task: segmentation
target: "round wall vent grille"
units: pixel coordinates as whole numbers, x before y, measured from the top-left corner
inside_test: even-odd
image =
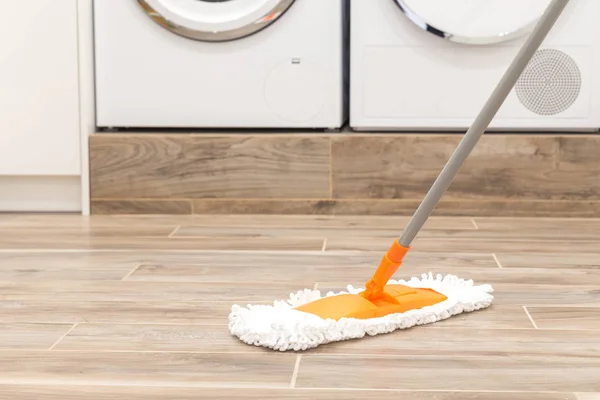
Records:
[[[538,50],[515,85],[516,94],[523,105],[529,110],[539,115],[556,115],[568,109],[576,100],[581,90],[581,73],[575,61],[568,55],[561,51],[553,49]]]

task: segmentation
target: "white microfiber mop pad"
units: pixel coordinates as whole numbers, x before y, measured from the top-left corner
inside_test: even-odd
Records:
[[[472,280],[465,280],[452,275],[434,275],[431,273],[422,275],[421,279],[415,277],[408,281],[401,280],[397,281],[390,280],[388,284],[398,284],[418,288],[427,288],[432,289],[446,296],[447,300],[434,305],[401,313],[390,314],[379,318],[365,319],[343,318],[338,321],[322,319],[318,316],[294,310],[296,307],[321,298],[320,291],[307,289],[291,295],[288,301],[275,301],[273,306],[261,305],[248,305],[246,308],[234,305],[229,316],[229,327],[231,334],[250,345],[260,346],[280,351],[301,351],[313,348],[326,343],[362,338],[365,334],[371,336],[444,320],[454,315],[475,311],[490,306],[493,300],[493,289],[489,284],[475,286]],[[326,297],[349,293],[358,294],[364,290],[348,286],[347,292],[327,293]]]

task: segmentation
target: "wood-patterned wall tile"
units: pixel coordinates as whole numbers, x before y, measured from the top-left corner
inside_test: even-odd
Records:
[[[333,169],[333,198],[419,199],[423,197],[455,149],[462,135],[400,135],[389,137],[376,135],[371,137],[363,136],[344,136],[333,139],[332,151]],[[554,136],[512,135],[487,135],[482,138],[459,173],[446,195],[445,199],[475,199],[480,200],[517,199],[589,199],[589,196],[573,193],[569,196],[564,196],[565,190],[573,184],[564,176],[559,177],[554,174],[555,154],[557,140]]]
[[[600,176],[600,164],[598,161],[598,154],[600,154],[600,139],[596,136],[564,135],[557,138],[558,144],[557,177],[562,179],[564,183],[562,197],[567,198],[598,199],[600,196],[600,188],[598,176]]]
[[[194,199],[194,212],[201,214],[253,214],[276,215],[282,214],[293,215],[356,215],[379,216],[412,216],[423,198],[413,199],[333,199],[311,200],[243,199]],[[456,200],[444,198],[439,203],[432,215],[437,216],[474,217],[472,216],[525,217],[583,217],[596,218],[600,217],[600,201],[594,200],[535,200],[525,199],[517,201],[510,199],[482,200]]]
[[[334,215],[336,208],[336,202],[328,199],[317,200],[275,199],[193,199],[193,212],[197,214],[243,214],[282,215]]]
[[[328,137],[255,135],[251,136],[227,136],[152,134],[99,134],[90,136],[91,199],[153,198],[158,199],[211,198],[322,198],[329,196],[329,141]]]
[[[111,215],[126,214],[130,215],[134,214],[151,215],[157,214],[160,215],[184,215],[192,213],[192,200],[138,200],[132,199],[130,200],[91,200],[91,213],[94,215]]]

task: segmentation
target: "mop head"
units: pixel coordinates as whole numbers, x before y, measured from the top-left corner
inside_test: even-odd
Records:
[[[275,301],[273,306],[263,305],[249,305],[245,307],[234,305],[229,316],[229,329],[231,334],[247,344],[264,347],[279,351],[304,351],[323,344],[361,338],[366,335],[373,336],[415,326],[434,323],[461,313],[466,313],[486,308],[491,305],[493,288],[488,284],[475,286],[472,280],[465,280],[452,275],[434,275],[431,273],[422,275],[421,279],[415,277],[408,281],[400,280],[396,281],[390,280],[388,284],[397,284],[424,289],[432,289],[446,296],[446,300],[433,305],[400,313],[390,314],[377,318],[365,319],[343,318],[338,321],[331,319],[325,320],[315,315],[295,310],[294,308],[321,298],[320,290],[306,289],[290,295],[290,299],[286,301]],[[344,294],[357,294],[365,290],[348,286],[346,292],[327,293],[326,297]]]

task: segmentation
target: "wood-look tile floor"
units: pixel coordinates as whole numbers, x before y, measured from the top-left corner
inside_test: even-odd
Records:
[[[257,216],[101,216],[0,214],[0,399],[20,400],[107,399],[161,400],[166,399],[268,399],[501,400],[600,400],[600,220],[571,219],[431,218],[396,276],[407,278],[427,272],[451,273],[495,286],[495,301],[489,309],[459,316],[438,323],[371,338],[328,345],[301,354],[279,353],[244,345],[228,334],[227,317],[232,304],[269,303],[301,288],[342,289],[348,284],[361,285],[369,278],[383,252],[408,221],[405,217]]]

